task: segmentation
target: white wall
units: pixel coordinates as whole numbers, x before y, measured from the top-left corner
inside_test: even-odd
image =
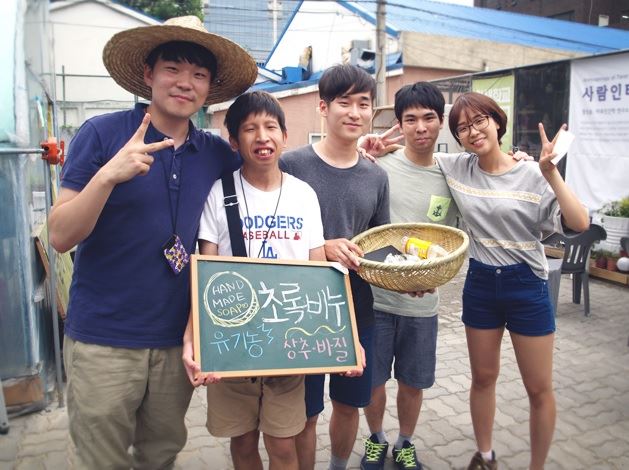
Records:
[[[563,60],[584,55],[582,53],[512,44],[500,43],[484,40],[404,31],[402,35],[404,66],[412,66],[434,68],[445,68],[475,71],[489,71],[559,60]]]
[[[352,40],[370,40],[371,49],[375,49],[375,26],[337,3],[332,1],[305,1],[293,19],[277,47],[273,52],[267,63],[266,68],[270,70],[280,71],[284,66],[298,66],[299,57],[307,46],[313,46],[313,71],[320,71],[332,65],[342,63],[342,52],[343,46],[349,48]],[[397,41],[395,38],[387,37],[387,53],[398,51]]]
[[[4,110],[0,114],[0,142],[6,142],[11,140],[11,134],[15,133],[16,116],[15,115],[15,102],[16,57],[20,52],[16,46],[16,36],[18,20],[18,7],[16,2],[9,2],[4,8],[3,14],[0,18],[0,41],[4,47],[3,53],[0,56],[0,80],[3,85],[0,88],[0,109]]]
[[[109,77],[102,61],[102,51],[108,40],[117,32],[135,27],[159,23],[138,13],[125,14],[124,9],[107,1],[88,0],[73,3],[67,6],[57,7],[55,3],[51,4],[50,18],[53,30],[56,80],[56,96],[60,103],[64,97],[62,87],[62,65],[66,74],[95,75],[102,75],[102,78],[65,77],[65,100],[69,102],[80,102],[121,101],[132,104],[134,96],[122,89]],[[71,118],[64,124],[74,126],[80,125],[80,113],[66,113]],[[60,112],[60,124],[64,125]],[[105,107],[102,112],[109,112]]]

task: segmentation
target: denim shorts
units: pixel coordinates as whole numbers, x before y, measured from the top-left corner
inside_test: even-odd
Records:
[[[505,327],[512,332],[528,336],[542,336],[555,332],[555,321],[552,304],[549,295],[547,281],[537,277],[526,263],[503,266],[492,266],[470,259],[469,266],[463,292],[463,308],[462,321],[466,326],[481,329],[491,329]]]
[[[357,408],[363,408],[370,404],[371,396],[371,390],[373,362],[372,358],[373,340],[373,326],[362,328],[359,332],[359,340],[365,351],[366,366],[361,377],[348,377],[338,374],[330,374],[329,393],[331,399],[349,406]],[[306,414],[308,418],[321,413],[324,408],[324,392],[325,374],[306,375],[305,386]]]
[[[438,316],[424,317],[414,317],[398,315],[375,310],[374,350],[378,352],[373,359],[374,364],[372,386],[376,387],[384,384],[391,376],[391,370],[393,365],[395,378],[406,385],[418,389],[430,388],[434,383],[435,377]]]

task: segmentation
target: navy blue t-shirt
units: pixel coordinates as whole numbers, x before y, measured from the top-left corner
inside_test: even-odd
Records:
[[[171,270],[163,254],[163,246],[176,232],[189,254],[194,252],[201,213],[211,187],[224,171],[234,171],[242,162],[222,138],[197,130],[190,124],[189,139],[176,150],[169,148],[153,154],[155,159],[148,173],[115,186],[92,232],[77,248],[65,331],[71,338],[83,342],[130,348],[161,348],[181,345],[190,307],[190,270],[188,265],[178,276]],[[134,109],[95,117],[85,122],[72,141],[62,172],[62,187],[80,192],[99,169],[118,152],[137,130],[145,114],[145,105],[138,104]],[[146,134],[145,143],[160,141],[166,137],[150,125]],[[176,228],[172,223],[176,216]]]

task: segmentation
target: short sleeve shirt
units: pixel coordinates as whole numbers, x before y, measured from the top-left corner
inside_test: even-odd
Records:
[[[120,347],[139,348],[156,348],[181,345],[189,311],[190,270],[188,265],[178,276],[172,271],[163,254],[164,246],[176,233],[189,254],[194,252],[202,209],[213,183],[224,170],[232,171],[240,165],[240,159],[221,138],[199,131],[190,124],[189,139],[176,150],[170,148],[154,153],[154,161],[146,175],[139,175],[126,182],[116,185],[109,196],[93,230],[77,247],[65,331],[71,338],[84,342]],[[81,192],[100,168],[110,160],[138,129],[145,112],[144,105],[139,104],[132,110],[102,115],[86,121],[72,140],[61,177],[62,187]],[[146,134],[145,142],[159,141],[167,137],[150,125]]]
[[[562,232],[561,215],[556,197],[550,186],[542,175],[537,162],[519,161],[509,170],[500,174],[493,174],[483,171],[478,164],[478,156],[474,154],[462,153],[456,156],[438,156],[437,159],[466,225],[470,239],[470,257],[488,265],[501,266],[520,263],[527,263],[538,277],[548,279],[548,265],[540,239],[553,232]]]
[[[295,259],[308,260],[310,250],[323,246],[324,242],[320,210],[316,194],[306,183],[288,174],[284,174],[281,194],[279,189],[272,191],[262,191],[249,184],[245,178],[240,178],[240,169],[233,174],[243,236],[249,257],[276,259]],[[231,256],[232,252],[226,213],[224,205],[224,193],[220,179],[214,185],[206,202],[200,225],[199,238],[218,244],[218,254],[222,256]]]
[[[314,190],[319,200],[323,222],[324,236],[326,240],[340,238],[350,239],[367,229],[390,222],[389,205],[389,188],[387,175],[378,165],[361,158],[351,168],[336,168],[323,161],[310,145],[284,154],[280,161],[280,167],[285,171],[308,183]],[[350,277],[355,310],[359,329],[373,324],[373,296],[369,284],[351,270]]]
[[[421,166],[412,162],[405,156],[404,149],[399,149],[379,159],[378,164],[388,174],[390,189],[390,201],[391,223],[409,223],[413,222],[426,223],[432,223],[455,226],[457,222],[458,209],[439,166],[435,164],[428,167]],[[403,316],[424,317],[429,317],[437,314],[439,303],[439,291],[432,294],[426,294],[420,298],[413,298],[408,295],[372,286],[374,297],[374,307],[378,310]]]

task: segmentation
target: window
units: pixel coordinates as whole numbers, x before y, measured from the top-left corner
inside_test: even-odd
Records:
[[[556,63],[517,69],[515,73],[515,85],[516,95],[514,112],[513,143],[521,149],[534,156],[540,155],[541,147],[537,124],[542,121],[549,136],[553,135],[562,124],[568,121],[570,77],[570,60]],[[566,158],[559,163],[560,173],[564,174]]]
[[[312,133],[312,132],[308,134],[308,142],[309,144],[313,144],[318,142],[322,140],[325,135],[326,134],[318,133]]]
[[[549,16],[550,18],[568,21],[575,21],[575,13],[574,9],[569,11]]]

